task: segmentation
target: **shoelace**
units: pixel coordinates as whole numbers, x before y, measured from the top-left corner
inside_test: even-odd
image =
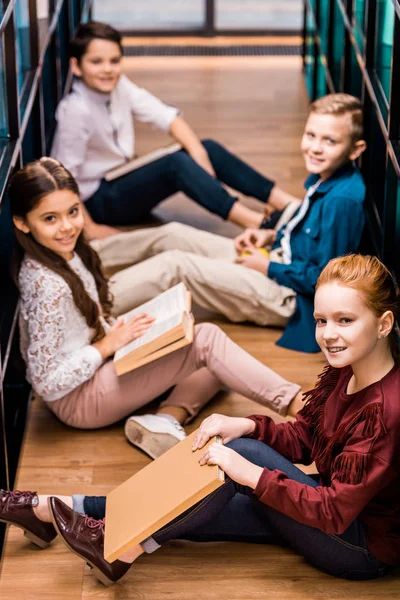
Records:
[[[15,490],[13,491],[3,490],[1,488],[0,493],[4,493],[3,501],[0,505],[4,508],[7,508],[10,502],[21,500],[24,500],[32,502],[33,498],[37,497],[37,493],[30,491],[21,491]]]
[[[104,533],[105,522],[105,519],[97,520],[95,519],[86,515],[85,514],[84,521],[84,525],[91,529],[95,530],[100,528]]]
[[[29,499],[38,494],[36,493],[38,492],[26,491],[20,491],[17,490],[9,492],[11,500],[12,499],[17,499],[24,498]]]

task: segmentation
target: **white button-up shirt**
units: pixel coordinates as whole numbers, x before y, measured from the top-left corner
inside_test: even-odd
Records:
[[[60,161],[73,175],[78,183],[82,200],[86,200],[93,195],[98,188],[105,172],[119,165],[135,155],[135,142],[134,119],[152,124],[164,131],[168,131],[172,122],[179,112],[177,108],[167,105],[147,91],[137,86],[123,74],[114,90],[109,95],[92,90],[80,80],[75,80],[71,92],[60,103],[56,112],[57,127],[51,152],[51,156]]]

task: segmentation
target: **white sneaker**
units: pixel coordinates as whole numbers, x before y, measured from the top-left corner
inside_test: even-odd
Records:
[[[125,424],[125,434],[130,443],[139,448],[152,458],[155,459],[168,450],[180,441],[186,438],[186,434],[183,428],[178,422],[157,415],[148,414],[140,416],[133,416],[128,418]]]

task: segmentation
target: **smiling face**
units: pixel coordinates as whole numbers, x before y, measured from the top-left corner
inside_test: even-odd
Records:
[[[342,115],[324,114],[311,112],[307,121],[301,143],[301,148],[305,161],[306,168],[310,173],[319,175],[323,180],[328,178],[339,168],[347,162],[356,159],[362,153],[365,148],[365,142],[361,140],[354,143],[351,135],[352,129],[351,113],[346,113]]]
[[[379,318],[368,308],[360,292],[351,287],[345,286],[337,282],[330,282],[322,285],[316,290],[314,315],[316,322],[316,340],[331,366],[341,368],[349,365],[353,366],[367,359],[370,360],[373,354],[381,351],[383,344],[388,342],[382,336],[386,337],[391,330],[392,314],[390,310]]]
[[[86,85],[93,90],[102,93],[111,93],[119,81],[122,69],[122,57],[119,45],[115,42],[102,39],[93,39],[88,46],[87,50],[78,63],[77,58],[71,58],[71,67],[73,74],[81,78]]]
[[[57,190],[43,197],[36,206],[24,218],[13,216],[15,226],[26,234],[30,232],[37,242],[67,260],[72,260],[76,242],[83,229],[84,222],[82,208],[79,197],[70,190]]]

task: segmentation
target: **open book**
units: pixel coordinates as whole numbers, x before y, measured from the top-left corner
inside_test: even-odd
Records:
[[[133,158],[110,170],[105,173],[104,178],[108,182],[127,174],[148,164],[182,149],[182,145],[179,143],[173,143],[167,146],[162,147],[142,156]]]
[[[221,486],[224,481],[224,473],[217,465],[208,465],[200,466],[198,461],[208,446],[215,442],[222,443],[220,436],[212,438],[205,447],[194,452],[191,449],[196,432],[192,434],[113,490],[107,495],[106,508],[106,520],[104,554],[105,559],[111,563],[124,553],[145,539]]]
[[[140,337],[132,341],[116,352],[114,356],[114,363],[117,374],[121,375],[159,358],[193,342],[194,326],[194,321],[191,311],[191,295],[184,283],[179,283],[155,298],[121,316],[124,320],[128,320],[142,313],[146,313],[156,319],[150,328]]]

